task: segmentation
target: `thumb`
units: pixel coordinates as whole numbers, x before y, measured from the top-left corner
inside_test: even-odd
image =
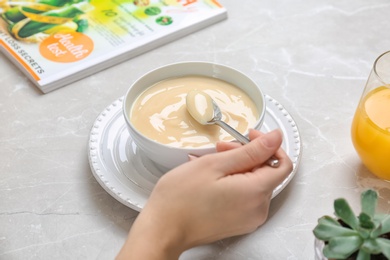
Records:
[[[278,149],[282,143],[283,136],[280,130],[278,129],[270,132],[264,135],[262,135],[254,139],[249,143],[240,147],[219,154],[225,158],[220,158],[226,162],[221,166],[223,171],[228,174],[236,173],[240,173],[250,171],[255,167],[257,167],[265,163]]]

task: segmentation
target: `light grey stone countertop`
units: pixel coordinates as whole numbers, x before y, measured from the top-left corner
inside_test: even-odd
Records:
[[[47,94],[41,93],[4,55],[0,53],[0,259],[113,259],[124,241],[137,213],[114,199],[98,183],[92,174],[88,160],[88,140],[95,118],[113,101],[124,95],[130,84],[147,71],[169,63],[195,60],[216,62],[233,67],[244,72],[261,85],[265,93],[279,101],[293,117],[299,129],[303,151],[298,171],[290,183],[272,202],[268,221],[252,234],[227,239],[185,252],[180,259],[284,259],[314,259],[314,239],[312,230],[320,216],[333,213],[333,199],[343,196],[351,201],[355,209],[359,210],[359,196],[361,191],[370,187],[378,189],[380,196],[380,211],[389,211],[390,183],[377,179],[362,165],[351,143],[350,128],[353,115],[376,56],[390,49],[390,2],[386,0],[324,1],[283,0],[267,1],[246,1],[220,0],[230,15],[226,20]]]

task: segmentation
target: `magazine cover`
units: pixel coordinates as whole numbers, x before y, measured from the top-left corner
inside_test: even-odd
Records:
[[[26,0],[22,1],[14,0],[0,0],[0,49],[45,93],[120,62],[224,19],[228,16],[225,9],[217,0],[78,0]]]

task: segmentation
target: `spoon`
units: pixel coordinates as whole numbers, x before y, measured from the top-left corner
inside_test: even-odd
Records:
[[[188,93],[186,99],[186,103],[187,109],[191,116],[198,122],[203,125],[210,125],[215,124],[219,126],[231,135],[238,141],[242,144],[246,144],[250,142],[250,140],[222,120],[222,115],[221,110],[215,101],[207,94],[201,91],[193,90]],[[279,160],[272,156],[267,162],[268,165],[272,167],[279,167]]]

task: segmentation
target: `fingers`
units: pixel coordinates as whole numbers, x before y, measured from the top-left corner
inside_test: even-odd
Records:
[[[291,173],[293,169],[293,165],[290,159],[286,153],[280,148],[277,152],[277,157],[280,163],[278,167],[274,168],[269,166],[265,166],[261,168],[256,169],[254,172],[255,174],[251,176],[257,179],[256,183],[261,183],[265,187],[270,187],[274,189],[287,178],[287,176]]]
[[[261,136],[264,136],[265,134],[257,130],[251,129],[250,128],[249,135],[249,139],[252,140]]]
[[[280,130],[275,130],[271,132],[254,139],[249,143],[243,146],[219,154],[220,158],[217,160],[224,160],[225,163],[221,165],[223,171],[228,174],[244,172],[249,171],[258,166],[261,165],[269,158],[278,151],[282,142],[282,134]],[[253,133],[252,133],[252,135],[258,135]]]
[[[240,143],[236,142],[219,142],[216,144],[216,148],[217,152],[221,152],[226,151],[237,148],[242,146]]]
[[[216,144],[216,148],[217,152],[221,152],[237,148],[243,145],[236,141],[232,141],[234,142],[219,142]],[[250,128],[249,135],[250,140],[252,140],[260,136],[262,136],[265,134],[257,130],[251,129]]]
[[[273,156],[279,160],[279,166],[275,168],[264,165],[255,169],[254,172],[259,175],[262,180],[260,182],[265,184],[271,187],[276,188],[282,181],[286,179],[288,175],[292,172],[293,168],[292,162],[290,158],[285,151],[280,147],[274,154]],[[255,139],[257,135],[258,136],[262,136],[265,135],[257,131],[251,131],[254,133],[250,133],[250,138],[252,134]],[[264,169],[266,168],[268,169],[265,172]]]

